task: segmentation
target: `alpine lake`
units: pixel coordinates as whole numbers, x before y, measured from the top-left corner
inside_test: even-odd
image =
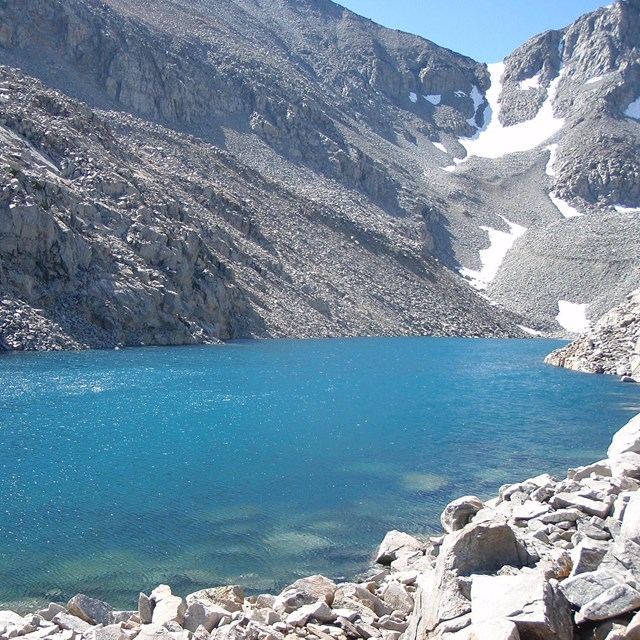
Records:
[[[350,579],[369,568],[374,552],[388,530],[399,529],[420,537],[440,533],[439,516],[448,501],[463,495],[496,496],[500,486],[546,472],[564,475],[567,469],[603,458],[613,433],[640,410],[640,385],[621,384],[617,378],[576,373],[543,365],[544,356],[563,343],[547,340],[497,340],[449,338],[361,338],[357,339],[250,341],[214,346],[52,353],[1,353],[0,364],[0,609],[32,610],[49,601],[62,602],[80,592],[125,609],[136,608],[138,594],[165,582],[179,595],[222,584],[242,584],[249,593],[276,592],[298,577],[319,573],[335,579]]]

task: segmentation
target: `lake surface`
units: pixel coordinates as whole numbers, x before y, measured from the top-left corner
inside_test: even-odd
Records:
[[[50,599],[63,601],[80,591],[124,608],[136,608],[138,592],[167,582],[181,595],[209,586],[239,582],[252,591],[273,591],[299,576],[317,573],[348,579],[364,569],[387,530],[398,528],[417,535],[439,532],[439,514],[449,500],[470,493],[492,498],[502,483],[520,481],[545,471],[564,475],[566,468],[603,458],[612,434],[640,409],[640,386],[620,384],[617,379],[571,372],[542,365],[543,356],[561,343],[545,340],[488,340],[421,338],[242,342],[219,347],[147,348],[97,352],[0,355],[0,608],[30,609]]]

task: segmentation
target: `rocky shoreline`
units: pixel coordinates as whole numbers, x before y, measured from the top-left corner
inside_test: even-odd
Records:
[[[545,363],[583,372],[611,374],[621,376],[623,380],[640,382],[640,288],[627,296],[625,300],[600,318],[592,328],[571,343],[560,349],[554,351],[545,358]]]
[[[573,638],[600,640],[640,639],[640,413],[615,434],[605,459],[570,471],[562,481],[545,474],[501,488],[497,497],[487,501],[470,495],[448,504],[441,517],[444,535],[423,540],[398,531],[389,531],[378,550],[372,570],[357,582],[339,583],[318,575],[297,580],[277,595],[245,596],[243,587],[235,585],[203,589],[182,599],[162,584],[149,595],[140,593],[137,611],[118,611],[104,602],[79,594],[64,605],[52,603],[46,608],[25,616],[9,611],[0,611],[0,640],[300,640],[423,640],[431,637],[454,640],[569,640]]]

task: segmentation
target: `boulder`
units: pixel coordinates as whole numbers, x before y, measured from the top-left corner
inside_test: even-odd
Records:
[[[573,566],[571,576],[583,573],[592,572],[596,570],[607,553],[609,545],[601,541],[585,538],[571,550],[571,558]]]
[[[640,545],[633,541],[620,535],[616,540],[611,543],[607,552],[600,565],[599,569],[606,569],[619,575],[627,575],[631,576],[638,582],[640,582]]]
[[[377,596],[359,584],[349,583],[338,585],[334,599],[334,607],[339,608],[343,608],[355,610],[362,614],[367,614],[366,608],[377,617],[391,613],[392,609]]]
[[[627,584],[617,584],[604,591],[595,598],[581,607],[576,617],[576,623],[581,624],[587,620],[591,621],[604,620],[614,618],[628,612],[636,610],[640,608],[640,592],[633,588]]]
[[[576,481],[580,481],[595,475],[605,477],[612,477],[612,472],[609,460],[605,459],[588,465],[568,470],[567,477]]]
[[[594,515],[604,519],[611,513],[612,507],[612,502],[595,500],[576,493],[558,493],[552,499],[551,504],[556,508],[569,507],[573,507],[578,509],[589,515]]]
[[[70,630],[77,634],[82,634],[91,628],[90,624],[78,617],[65,612],[59,612],[54,617],[52,621],[64,630]]]
[[[527,500],[523,504],[515,506],[512,513],[513,520],[529,520],[541,517],[549,512],[551,508],[548,504],[538,502],[531,500]]]
[[[629,501],[625,509],[620,532],[620,536],[632,541],[640,544],[640,492],[635,492]]]
[[[640,453],[640,414],[635,416],[613,436],[611,444],[607,451],[608,458],[616,458],[627,453]]]
[[[311,618],[321,623],[328,622],[332,622],[336,620],[337,616],[331,609],[324,600],[318,600],[316,603],[302,606],[290,613],[286,620],[287,624],[292,626],[303,627]]]
[[[323,599],[331,607],[337,587],[335,582],[321,575],[315,575],[297,580],[282,591],[279,597],[286,597],[286,593],[297,592],[302,592],[309,598],[316,600]]]
[[[140,592],[138,602],[138,610],[140,618],[141,624],[147,624],[151,623],[152,619],[153,609],[155,605],[154,601],[144,593]]]
[[[141,626],[139,634],[136,636],[136,640],[177,640],[173,632],[170,631],[162,625],[153,623],[149,624],[145,624]]]
[[[449,503],[445,508],[441,515],[441,523],[444,530],[448,533],[459,530],[465,527],[474,515],[484,507],[483,502],[477,496],[464,496]]]
[[[49,603],[49,605],[44,609],[38,611],[37,614],[47,621],[52,621],[54,616],[59,613],[66,611],[65,607],[59,604],[55,603]]]
[[[496,571],[506,565],[517,567],[523,567],[529,560],[525,550],[516,538],[514,531],[504,522],[484,522],[479,524],[472,523],[463,529],[453,533],[446,537],[441,548],[437,564],[445,570],[455,571],[458,576],[469,576],[475,573],[485,573]]]
[[[577,609],[582,607],[596,598],[610,588],[622,583],[623,581],[618,572],[604,569],[596,571],[583,573],[567,579],[560,583],[560,589],[570,604]]]
[[[225,609],[210,601],[194,600],[188,607],[184,619],[183,627],[191,632],[195,632],[199,626],[203,626],[209,633],[226,619],[229,623],[233,615]]]
[[[409,615],[413,609],[414,604],[413,599],[406,589],[399,583],[395,581],[390,581],[381,589],[380,596],[385,603],[390,607],[392,611],[401,611],[404,615]]]
[[[94,627],[83,634],[83,640],[129,640],[128,636],[125,631],[118,624],[113,624],[111,625]]]
[[[197,600],[205,602],[210,602],[218,605],[229,612],[241,611],[244,603],[244,590],[242,586],[235,585],[231,586],[224,586],[200,590],[189,595],[185,598],[188,605]]]
[[[162,585],[154,590],[151,595],[151,599],[155,602],[152,615],[152,623],[159,625],[163,625],[170,622],[175,622],[179,625],[183,625],[186,609],[184,601],[178,596],[173,595],[170,588],[166,585]]]
[[[375,562],[385,565],[389,565],[395,560],[402,556],[410,555],[416,552],[424,553],[425,543],[412,536],[396,530],[392,530],[386,534],[376,554]]]
[[[504,618],[496,618],[484,622],[472,625],[449,636],[446,640],[520,640],[520,636],[516,624],[509,620]]]
[[[544,640],[571,640],[573,636],[573,628],[569,604],[562,594],[549,583],[537,572],[500,576],[474,576],[471,592],[472,614],[473,625],[504,617],[516,624],[520,637]]]
[[[68,601],[66,608],[69,613],[76,616],[92,625],[101,624],[105,626],[109,625],[111,621],[111,615],[114,610],[113,607],[105,602],[89,597],[83,594],[78,594]]]
[[[636,613],[629,623],[626,628],[625,636],[625,640],[640,640],[640,612]]]
[[[625,478],[640,479],[640,454],[633,452],[628,452],[609,459],[612,471],[612,476],[615,478]]]

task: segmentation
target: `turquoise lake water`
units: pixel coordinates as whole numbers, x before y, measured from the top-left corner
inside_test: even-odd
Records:
[[[566,468],[603,458],[612,434],[640,409],[640,386],[622,384],[614,378],[576,373],[542,365],[544,355],[561,343],[544,340],[488,340],[421,338],[243,342],[217,347],[146,348],[98,352],[0,355],[0,606],[27,609],[50,599],[63,601],[80,591],[124,608],[136,608],[138,592],[166,582],[181,595],[212,585],[238,583],[253,591],[273,591],[299,576],[318,573],[348,579],[365,569],[385,532],[395,527],[418,535],[439,532],[439,514],[449,500],[470,493],[492,498],[502,483],[519,481],[545,471],[564,475]]]

